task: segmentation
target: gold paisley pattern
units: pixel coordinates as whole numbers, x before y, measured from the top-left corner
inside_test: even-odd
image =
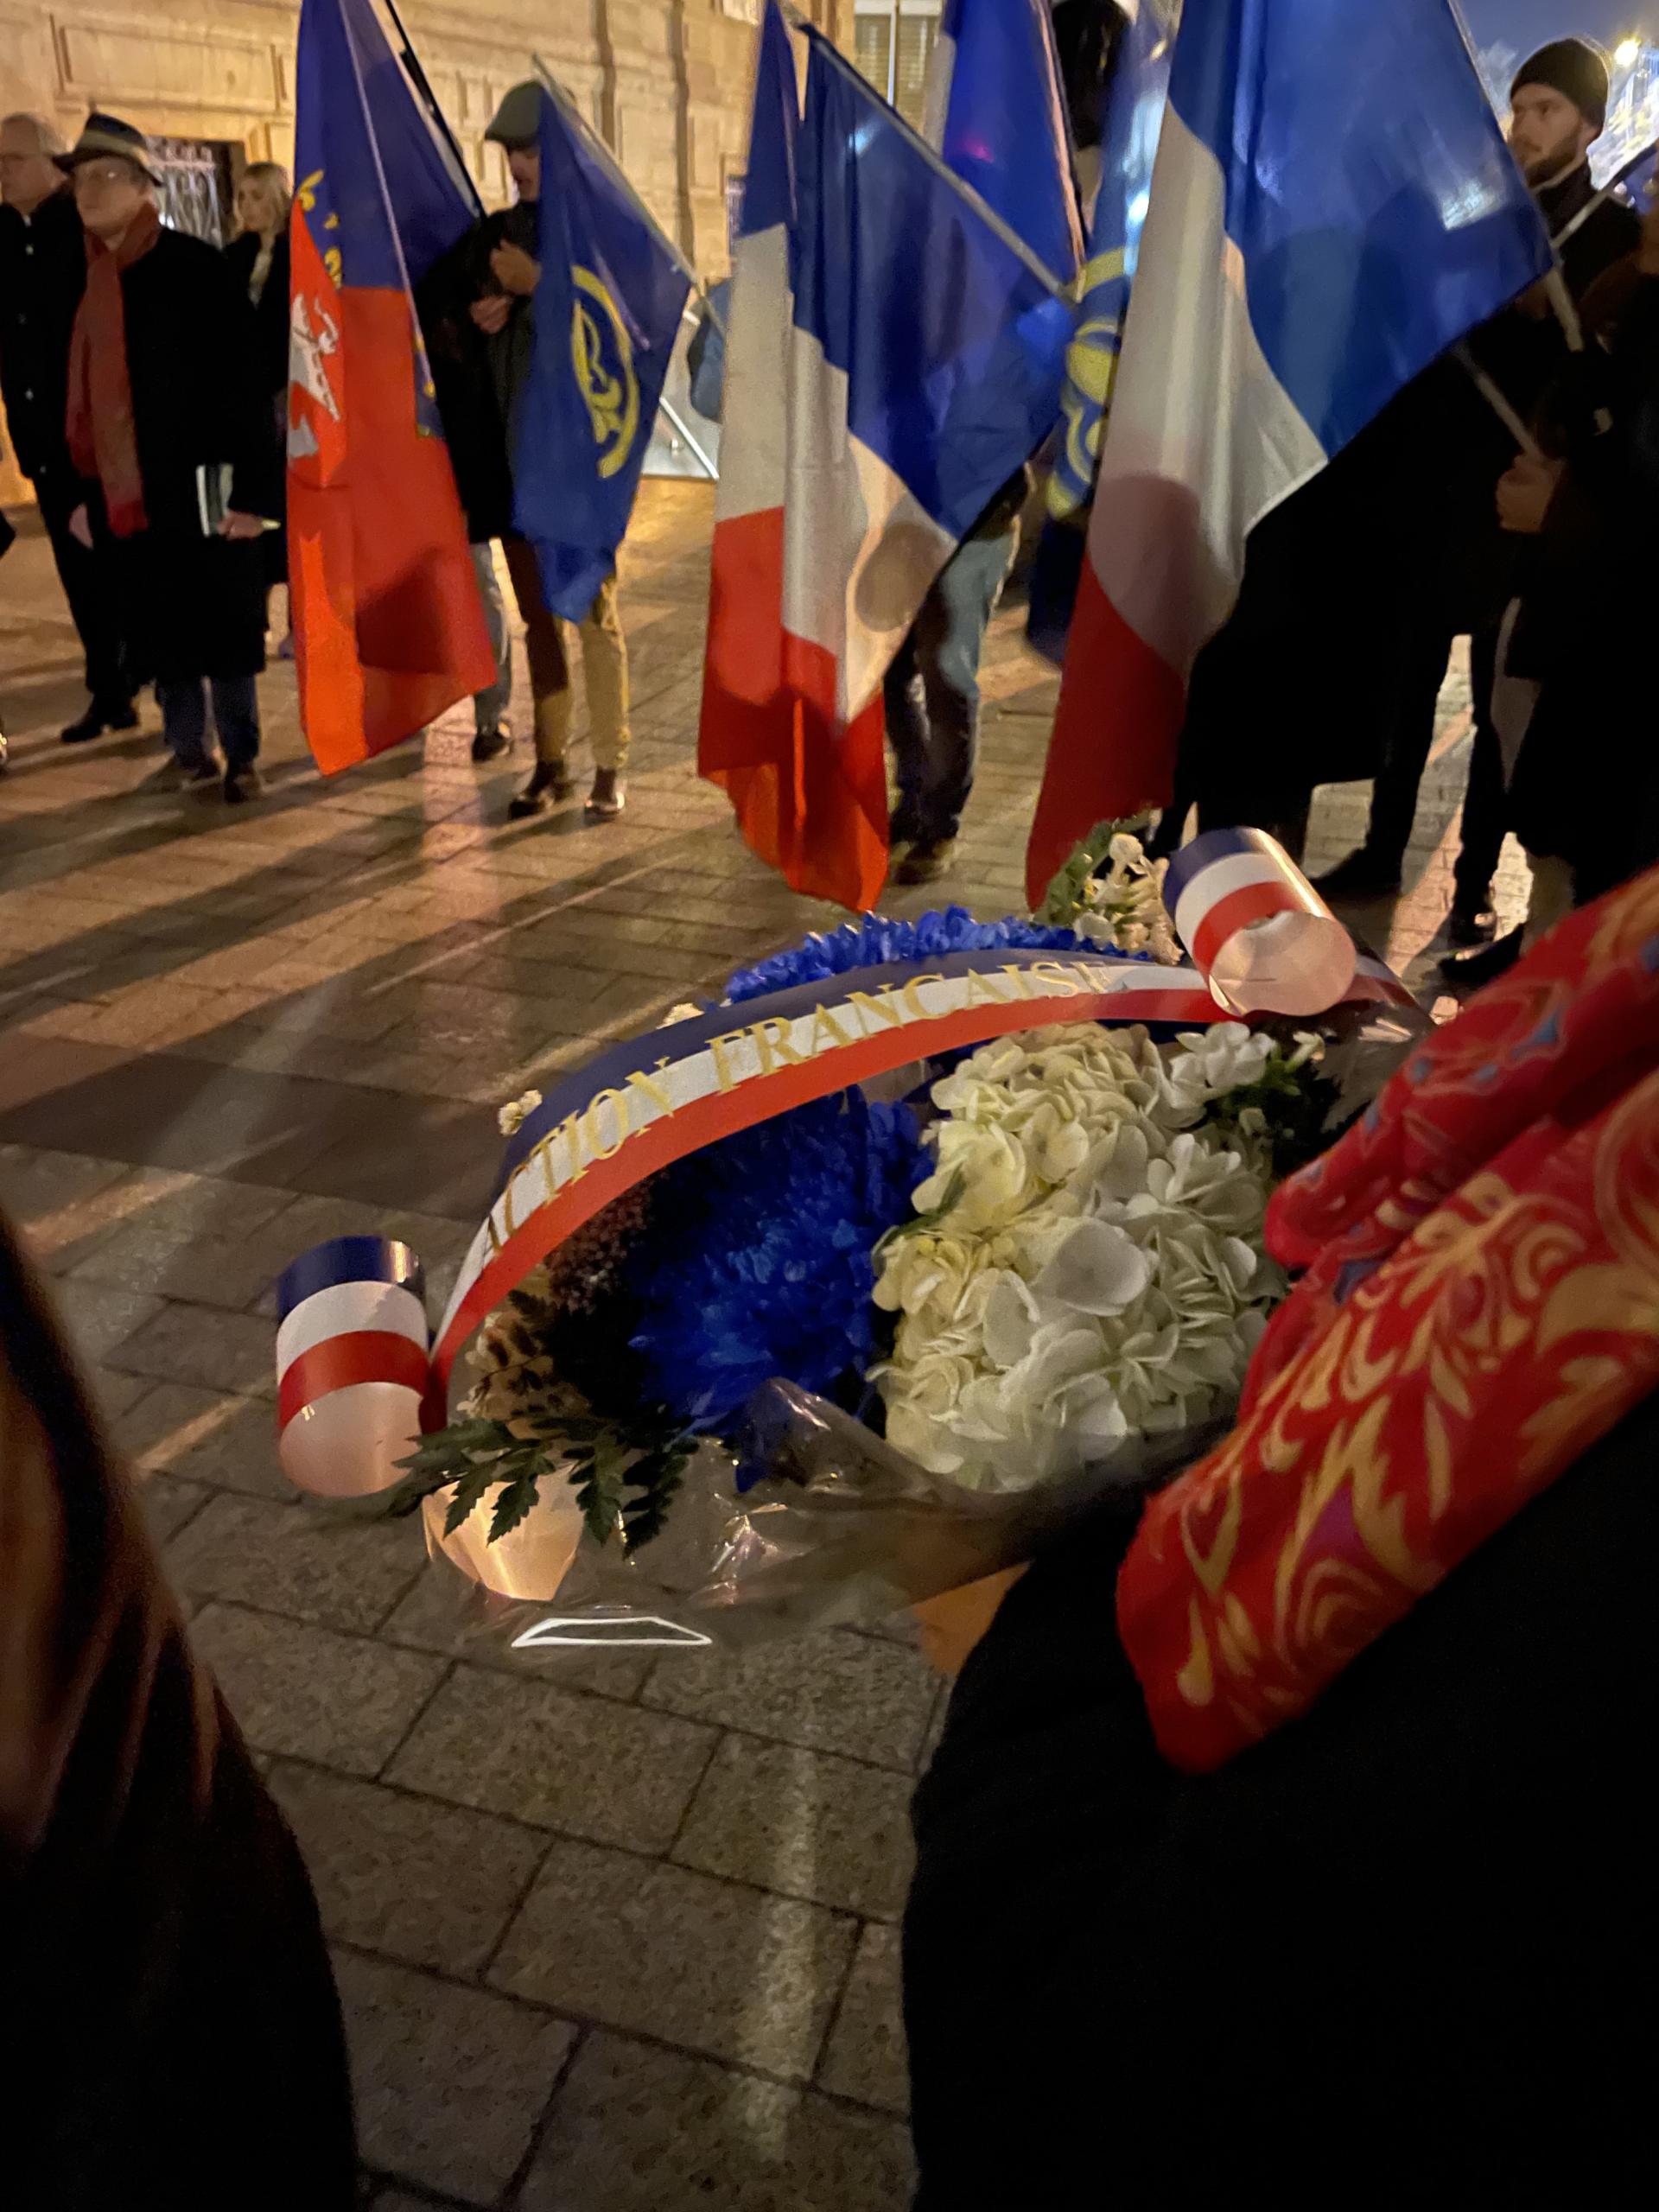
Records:
[[[1163,1750],[1177,1764],[1205,1770],[1303,1710],[1335,1675],[1659,1383],[1659,871],[1567,924],[1505,982],[1421,1048],[1359,1128],[1276,1199],[1268,1236],[1281,1256],[1316,1257],[1260,1350],[1238,1426],[1220,1449],[1152,1502],[1119,1579],[1118,1620]]]

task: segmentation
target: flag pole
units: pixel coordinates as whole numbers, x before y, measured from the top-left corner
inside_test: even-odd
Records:
[[[696,270],[661,226],[597,132],[581,111],[576,103],[554,77],[539,54],[532,54],[532,64],[547,92],[569,122],[575,128],[609,177],[625,194],[671,259],[677,264],[724,338],[726,334],[725,323],[709,302],[707,289]]]
[[[460,176],[473,201],[479,219],[486,214],[482,200],[452,130],[432,90],[394,0],[382,0],[403,46],[398,56],[415,86],[425,104],[442,140],[448,149]]]
[[[1524,454],[1534,459],[1542,459],[1541,449],[1504,393],[1474,357],[1465,340],[1456,343],[1450,352]]]
[[[1071,301],[1073,293],[972,187],[961,178],[891,103],[887,102],[827,37],[788,0],[780,0],[781,14],[789,29],[805,35],[824,59],[866,97],[888,108],[889,120],[935,173],[973,211],[1056,299]]]
[[[1558,251],[1601,207],[1608,202],[1616,190],[1640,167],[1659,152],[1659,141],[1639,150],[1628,160],[1554,238],[1553,243]]]

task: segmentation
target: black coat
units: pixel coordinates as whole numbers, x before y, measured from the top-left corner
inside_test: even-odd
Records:
[[[25,219],[14,207],[0,205],[0,393],[18,467],[30,480],[70,477],[65,426],[70,336],[86,277],[86,236],[67,183]]]
[[[1307,2208],[1620,2207],[1642,2201],[1653,2170],[1652,1890],[1647,1759],[1656,1715],[1650,1564],[1659,1541],[1659,1401],[1649,1402],[1349,1667],[1307,1715],[1207,1777],[1185,1777],[1163,1762],[1114,1624],[1114,1579],[1134,1523],[1125,1507],[1070,1542],[1017,1585],[957,1687],[942,1744],[916,1800],[918,1863],[906,1925],[906,1994],[922,2183],[917,2212],[1208,2206]]]
[[[539,219],[536,206],[519,203],[484,218],[436,263],[418,288],[417,302],[445,434],[471,540],[479,543],[513,535],[510,416],[528,369],[531,341],[531,304],[528,299],[514,298],[505,329],[488,337],[471,321],[468,309],[474,300],[501,290],[490,269],[490,252],[505,240],[519,245],[534,257],[539,251]]]
[[[198,471],[206,465],[232,467],[231,506],[262,517],[277,513],[278,458],[270,397],[259,362],[254,312],[222,252],[194,237],[164,229],[151,249],[124,271],[122,278],[128,366],[148,527],[136,537],[116,542],[123,583],[124,620],[139,669],[162,680],[255,674],[264,666],[264,574],[261,546],[204,536],[200,519]]]
[[[263,385],[273,400],[285,397],[288,385],[290,312],[290,249],[288,237],[283,233],[276,239],[266,280],[258,302],[253,305],[259,369]],[[253,233],[242,233],[224,248],[224,259],[247,296],[261,242]]]

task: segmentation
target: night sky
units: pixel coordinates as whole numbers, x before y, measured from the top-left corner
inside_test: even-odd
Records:
[[[1610,48],[1623,35],[1636,31],[1659,41],[1659,0],[1461,0],[1463,12],[1476,44],[1482,48],[1502,42],[1524,55],[1550,38],[1571,32],[1592,37]]]

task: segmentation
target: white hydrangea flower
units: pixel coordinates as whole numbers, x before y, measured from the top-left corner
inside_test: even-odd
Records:
[[[1234,1400],[1282,1277],[1262,1254],[1262,1232],[1268,1183],[1266,1162],[1198,1123],[1211,1100],[1261,1077],[1273,1046],[1237,1023],[1183,1037],[1166,1057],[1140,1028],[1056,1027],[982,1047],[933,1089],[944,1118],[929,1134],[938,1168],[914,1196],[918,1211],[938,1219],[890,1240],[882,1254],[876,1302],[899,1317],[892,1359],[876,1371],[893,1445],[930,1470],[987,1490],[1022,1487],[1087,1464],[1132,1434],[1177,1429],[1207,1417]]]
[[[531,1088],[516,1099],[501,1105],[498,1111],[498,1128],[504,1136],[512,1136],[543,1102],[543,1093]]]

